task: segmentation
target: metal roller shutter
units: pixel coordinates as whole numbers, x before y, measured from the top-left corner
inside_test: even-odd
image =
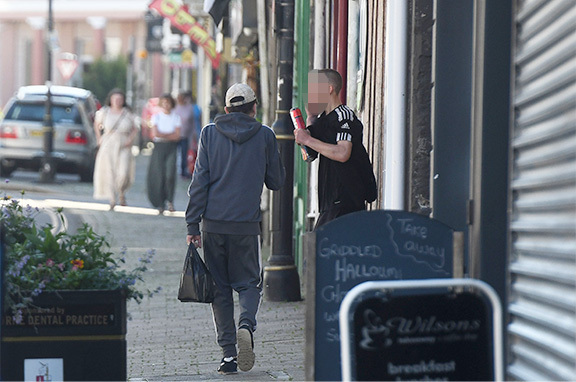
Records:
[[[508,371],[509,378],[520,380],[576,380],[576,1],[556,0],[518,0],[515,16],[517,38],[514,59],[516,72],[514,101],[515,117],[512,141],[513,154],[512,193],[510,281],[511,285],[509,308],[510,322],[508,329],[510,352]]]

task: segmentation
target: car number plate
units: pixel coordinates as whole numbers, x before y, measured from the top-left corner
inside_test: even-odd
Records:
[[[34,137],[43,137],[44,135],[44,131],[42,130],[33,130],[29,131],[29,136]],[[56,133],[54,130],[53,137],[55,138],[57,134]]]

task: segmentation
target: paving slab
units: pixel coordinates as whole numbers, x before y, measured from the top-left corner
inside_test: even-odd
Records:
[[[75,216],[92,225],[96,232],[107,235],[113,252],[119,254],[126,248],[126,265],[129,269],[138,263],[138,259],[152,249],[155,253],[154,260],[145,276],[144,287],[151,290],[161,287],[161,291],[152,298],[146,298],[139,304],[129,301],[128,310],[131,317],[128,323],[127,343],[128,375],[130,381],[239,381],[304,380],[304,326],[305,302],[271,302],[263,300],[258,314],[258,327],[254,335],[255,343],[256,363],[252,371],[225,376],[219,375],[216,371],[222,356],[216,341],[211,311],[208,304],[182,303],[176,299],[180,274],[186,253],[184,212],[187,202],[187,188],[190,180],[179,178],[177,182],[175,205],[177,212],[160,216],[150,205],[146,196],[146,170],[150,156],[145,153],[136,156],[136,177],[134,185],[127,194],[128,207],[117,207],[115,211],[108,211],[108,202],[92,200],[92,185],[80,183],[69,177],[49,185],[36,184],[16,175],[15,179],[1,185],[0,189],[10,193],[25,188],[28,196],[44,207],[63,205],[66,216]],[[43,219],[47,220],[54,217],[43,215]],[[263,252],[269,252],[269,248],[264,247]]]

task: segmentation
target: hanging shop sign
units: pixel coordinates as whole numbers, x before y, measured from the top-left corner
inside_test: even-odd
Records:
[[[154,9],[164,17],[168,18],[173,26],[190,36],[191,41],[203,48],[206,54],[210,60],[214,69],[218,68],[221,54],[216,51],[216,45],[214,40],[198,21],[188,11],[187,6],[183,5],[177,0],[154,0],[148,7]]]

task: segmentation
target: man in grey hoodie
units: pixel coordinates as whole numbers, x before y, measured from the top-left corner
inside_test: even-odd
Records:
[[[285,170],[281,162],[276,138],[272,129],[256,121],[256,97],[254,92],[247,84],[235,84],[228,89],[225,99],[226,114],[216,117],[214,122],[203,127],[200,138],[196,163],[189,191],[189,202],[186,212],[187,232],[187,243],[204,248],[205,261],[218,287],[214,301],[211,305],[216,329],[217,341],[223,352],[223,359],[217,371],[222,374],[236,373],[238,365],[242,371],[249,371],[254,365],[253,334],[256,328],[256,316],[262,292],[260,241],[260,199],[264,183],[270,190],[279,190],[285,182]],[[237,331],[234,318],[233,289],[239,294],[240,312]],[[199,227],[202,221],[202,234]]]

